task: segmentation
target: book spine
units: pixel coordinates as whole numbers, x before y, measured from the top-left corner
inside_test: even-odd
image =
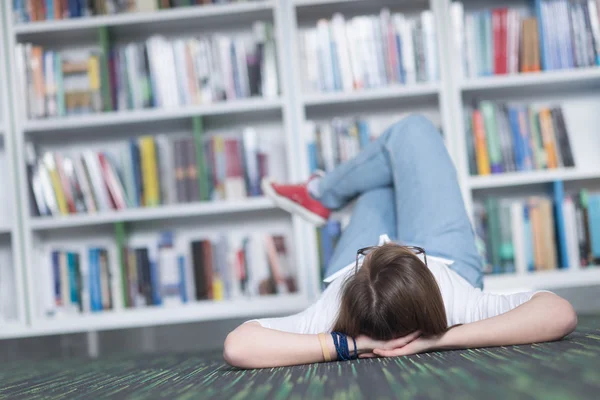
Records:
[[[595,194],[588,197],[588,220],[590,241],[591,253],[591,262],[595,264],[600,262],[600,195]]]
[[[564,185],[562,181],[553,181],[554,207],[554,212],[556,223],[556,228],[558,245],[560,260],[560,268],[569,268],[569,258],[566,234],[567,236],[565,221],[565,216],[563,212],[563,202],[565,197],[564,190]]]
[[[204,134],[203,121],[201,117],[194,117],[192,120],[193,127],[194,145],[195,145],[197,174],[199,193],[198,195],[200,200],[207,201],[211,198],[208,175],[206,167],[207,163],[205,155],[204,140]]]
[[[139,143],[143,186],[144,204],[145,207],[152,207],[160,204],[160,183],[158,180],[156,149],[155,142],[153,137],[143,137],[139,139]]]
[[[546,25],[548,21],[544,18],[543,5],[544,0],[534,0],[535,13],[537,18],[538,32],[538,36],[540,44],[540,52],[541,70],[547,70],[551,69],[548,61],[548,57],[549,53],[548,46],[547,37],[545,32],[547,28]]]
[[[487,102],[481,102],[480,107],[484,122],[491,170],[492,173],[502,173],[502,156],[497,127],[495,111],[493,103]]]
[[[114,111],[113,96],[110,89],[114,87],[114,83],[110,81],[109,65],[110,45],[109,28],[104,26],[99,28],[98,27],[99,41],[101,52],[99,56],[100,64],[100,78],[101,96],[103,104],[103,111]]]
[[[551,114],[556,132],[557,141],[558,147],[564,167],[575,167],[575,162],[573,156],[568,133],[566,125],[564,119],[562,110],[559,106],[551,110]]]
[[[539,113],[540,127],[544,148],[546,152],[547,156],[547,162],[548,168],[554,169],[559,167],[557,155],[556,151],[556,147],[554,131],[551,115],[549,109],[542,109]]]
[[[483,116],[480,110],[474,109],[472,115],[472,122],[475,146],[475,150],[477,163],[477,171],[479,175],[487,175],[491,174],[490,160],[489,159],[484,120]]]

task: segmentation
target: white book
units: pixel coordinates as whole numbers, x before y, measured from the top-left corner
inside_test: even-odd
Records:
[[[23,44],[19,43],[15,47],[15,59],[16,69],[18,76],[19,90],[21,94],[20,99],[21,99],[20,112],[24,120],[32,118],[32,114],[29,101],[31,100],[28,84],[28,69],[26,61],[26,48]]]
[[[590,18],[590,23],[593,36],[594,40],[596,57],[596,63],[598,63],[598,57],[600,57],[600,23],[599,19],[598,8],[595,0],[588,0],[588,7]]]
[[[566,197],[563,201],[562,206],[565,225],[566,241],[568,257],[568,267],[571,269],[578,269],[580,265],[581,256],[579,247],[576,216],[576,208],[571,197]]]
[[[135,10],[139,12],[152,12],[157,10],[157,1],[155,0],[134,0],[135,2]]]
[[[87,175],[85,171],[81,157],[78,156],[74,158],[74,170],[76,178],[79,183],[81,190],[83,194],[85,204],[86,212],[93,213],[97,211],[97,209],[93,195]]]
[[[232,235],[227,238],[228,242],[227,262],[228,274],[230,278],[229,285],[229,299],[237,299],[242,297],[242,291],[240,279],[240,273],[242,266],[240,264],[240,260],[237,253],[243,249],[243,238],[236,235]]]
[[[51,51],[46,51],[44,54],[44,83],[45,81],[46,106],[47,116],[52,117],[56,116],[58,114],[57,101],[57,89],[55,77],[55,52]]]
[[[427,77],[427,82],[435,82],[439,80],[438,73],[437,41],[434,20],[433,12],[429,10],[421,12],[421,19],[423,30],[423,39],[425,50],[425,61]]]
[[[15,275],[14,267],[11,255],[8,249],[4,249],[0,248],[0,321],[11,321],[17,319],[17,299]]]
[[[218,51],[220,63],[222,69],[224,89],[228,100],[236,99],[235,87],[234,84],[233,71],[231,63],[231,42],[230,38],[223,36],[216,36],[216,43],[218,47]]]
[[[172,45],[172,49],[175,62],[177,86],[178,90],[177,89],[180,104],[187,105],[192,104],[191,92],[188,87],[188,72],[186,67],[187,65],[185,52],[186,52],[184,40],[178,39],[173,41]]]
[[[477,32],[476,20],[473,15],[469,13],[465,18],[465,39],[466,55],[467,61],[466,63],[467,69],[465,72],[465,78],[473,78],[479,75],[478,53],[476,41],[476,36],[475,32]]]
[[[401,38],[402,50],[402,58],[403,66],[406,76],[406,84],[412,84],[416,83],[416,64],[413,39],[412,35],[413,29],[413,21],[406,19],[403,14],[394,14],[394,23],[397,31]]]
[[[317,23],[317,46],[319,57],[320,72],[323,85],[321,88],[324,91],[335,91],[335,84],[333,68],[333,60],[331,52],[331,44],[329,22],[324,19],[320,19]]]
[[[517,274],[522,275],[527,274],[527,253],[525,237],[524,212],[524,206],[522,202],[518,201],[511,202],[511,223],[512,237],[514,252],[515,269]]]
[[[466,65],[467,63],[467,59],[465,49],[465,37],[464,14],[464,8],[461,2],[456,1],[451,3],[450,7],[450,11],[452,23],[454,47],[453,51],[455,55],[458,54],[462,62],[457,63],[460,77],[465,77],[466,72],[468,69]]]
[[[223,80],[220,69],[216,67],[218,65],[216,59],[211,42],[207,39],[201,39],[198,43],[198,53],[197,78],[199,83],[200,99],[201,103],[206,104],[212,103],[214,99],[218,99],[222,97],[223,89]]]
[[[49,173],[49,172],[45,165],[43,159],[39,159],[37,165],[37,171],[39,175],[41,187],[42,189],[45,202],[49,210],[51,215],[60,215],[60,213]]]
[[[241,91],[242,97],[246,98],[250,97],[250,84],[248,74],[247,61],[247,57],[246,48],[250,48],[246,42],[246,39],[241,37],[234,40],[236,59],[238,77],[238,81]]]
[[[264,61],[262,65],[261,75],[262,79],[262,95],[266,98],[276,98],[279,94],[279,78],[277,64],[276,48],[274,40],[272,37],[268,37],[265,43],[263,52],[264,56]]]
[[[165,104],[166,108],[174,108],[179,106],[182,104],[180,99],[179,88],[177,82],[177,75],[176,68],[180,68],[176,64],[173,47],[172,43],[164,39],[161,46],[161,61],[164,66],[164,77],[166,88],[167,98]]]
[[[507,72],[510,74],[519,73],[519,50],[521,23],[519,12],[517,10],[509,8],[507,12]]]
[[[45,201],[43,189],[38,169],[36,165],[36,154],[33,143],[27,142],[25,145],[25,149],[26,163],[33,171],[31,184],[34,197],[38,210],[41,216],[52,215]],[[5,190],[0,196],[0,206],[2,209],[0,212],[0,221],[8,221],[12,220],[12,215],[9,214],[12,212],[12,204],[7,196],[7,192]],[[8,171],[6,162],[5,151],[0,154],[0,171]]]
[[[56,313],[56,304],[54,294],[54,283],[52,259],[50,251],[44,247],[35,247],[34,250],[35,257],[39,266],[39,279],[35,279],[36,285],[36,290],[40,295],[35,297],[39,300],[39,315],[41,318],[52,316]]]
[[[345,26],[346,36],[351,64],[351,68],[353,76],[353,88],[360,89],[364,87],[364,69],[361,62],[361,47],[359,41],[359,35],[355,32],[356,24],[354,19],[347,21]]]
[[[371,31],[373,58],[371,62],[375,61],[376,70],[375,83],[376,88],[387,84],[387,77],[385,63],[385,59],[384,42],[378,17],[372,16],[367,18],[370,24],[369,30]]]
[[[173,147],[172,142],[166,134],[160,134],[155,137],[155,139],[158,163],[158,167],[162,204],[174,204],[177,202],[176,193],[176,188],[175,169]]]
[[[195,38],[184,40],[185,66],[185,71],[187,78],[187,87],[189,91],[190,99],[191,104],[201,104],[202,100],[200,92],[201,90],[202,84],[198,76],[196,68],[196,59],[198,51],[198,43]]]
[[[243,130],[242,137],[242,143],[244,155],[245,169],[249,185],[250,195],[260,195],[260,177],[258,161],[258,135],[255,129],[251,127],[248,127]]]
[[[181,290],[181,278],[177,256],[177,252],[174,245],[171,232],[163,232],[159,244],[157,259],[157,264],[156,268],[160,276],[160,295],[164,306],[175,306],[182,303]]]
[[[139,78],[137,74],[138,56],[137,44],[131,43],[125,47],[125,57],[128,85],[130,90],[131,101],[133,109],[139,109],[143,108],[143,102],[142,87],[141,89]]]
[[[328,172],[333,170],[336,166],[334,150],[333,146],[334,142],[334,138],[332,130],[331,125],[327,123],[321,125],[320,129],[321,133],[320,140],[321,138],[321,148],[324,165],[326,171]]]
[[[368,88],[376,86],[378,69],[377,68],[376,55],[373,43],[373,33],[371,27],[371,23],[369,17],[362,16],[354,18],[356,28],[356,32],[358,36],[358,41],[360,48],[360,54],[361,64],[365,73],[364,86]]]
[[[83,152],[84,162],[88,172],[93,193],[97,203],[97,209],[100,211],[107,211],[111,209],[111,207],[106,187],[101,170],[97,154],[89,149]]]
[[[318,45],[317,29],[310,29],[305,32],[307,61],[307,72],[311,91],[316,92],[322,90],[325,86],[324,78],[320,72],[320,61]]]
[[[384,59],[386,75],[388,84],[399,82],[398,70],[396,65],[397,51],[397,47],[395,35],[395,29],[393,28],[393,24],[391,20],[391,15],[389,9],[384,8],[380,11],[379,20],[382,43],[382,47]]]
[[[339,70],[343,91],[349,91],[353,90],[353,77],[352,64],[350,60],[349,48],[346,36],[346,28],[345,30],[346,23],[344,18],[340,13],[335,13],[331,21],[331,31],[337,52]]]

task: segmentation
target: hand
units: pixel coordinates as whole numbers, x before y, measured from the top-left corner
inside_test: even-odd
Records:
[[[399,349],[409,344],[418,338],[421,334],[418,330],[412,333],[402,337],[387,341],[375,340],[363,335],[356,338],[357,345],[359,354],[359,358],[371,358],[378,355],[374,353],[374,349],[389,350]]]
[[[387,342],[385,347],[373,349],[373,354],[380,357],[390,357],[403,356],[421,353],[436,349],[440,343],[440,339],[442,335],[437,336],[429,336],[425,337],[421,336],[402,346],[397,346],[393,347],[389,345],[394,341]]]

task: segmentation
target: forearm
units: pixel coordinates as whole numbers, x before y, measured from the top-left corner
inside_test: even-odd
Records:
[[[572,332],[575,328],[577,321],[576,315],[570,304],[565,300],[551,293],[539,293],[526,303],[504,314],[484,320],[464,325],[451,329],[440,338],[438,348],[443,349],[484,347],[525,344],[557,340]]]
[[[229,364],[241,368],[263,368],[295,365],[321,362],[325,359],[318,335],[288,333],[264,328],[254,321],[241,326],[229,334],[225,342],[224,358]],[[337,360],[337,355],[332,336],[328,333],[325,337],[326,348],[332,360]],[[349,348],[353,349],[352,340],[349,340]]]

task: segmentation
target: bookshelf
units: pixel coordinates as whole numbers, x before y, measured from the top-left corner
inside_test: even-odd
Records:
[[[20,212],[23,230],[24,261],[20,265],[28,288],[29,324],[25,329],[0,333],[0,337],[31,336],[180,323],[227,318],[282,314],[300,310],[309,304],[308,282],[300,266],[306,264],[301,248],[302,221],[275,208],[270,201],[262,197],[164,205],[153,207],[47,217],[31,216],[25,200]],[[131,246],[142,246],[156,240],[159,232],[167,230],[188,244],[197,239],[218,237],[224,232],[280,234],[285,237],[296,281],[296,293],[268,295],[219,301],[192,301],[178,306],[148,306],[140,308],[122,308],[117,306],[99,313],[58,313],[48,317],[40,303],[39,272],[40,264],[48,263],[43,254],[49,249],[69,249],[79,251],[87,246],[100,246],[107,250],[109,261],[116,263],[118,246],[115,240],[115,225],[125,223]],[[74,116],[28,119],[17,106],[12,112],[15,123],[16,172],[20,181],[27,182],[25,147],[29,142],[35,144],[38,155],[47,152],[79,152],[89,148],[111,151],[131,136],[168,134],[175,140],[183,134],[192,132],[192,118],[201,117],[207,135],[226,135],[248,125],[256,128],[259,142],[268,144],[277,157],[269,155],[271,173],[283,179],[295,179],[297,173],[290,111],[292,102],[286,79],[279,78],[279,96],[244,98],[208,104],[116,111]],[[284,56],[282,4],[272,1],[242,2],[109,16],[96,16],[69,20],[47,21],[16,25],[5,15],[12,93],[20,93],[15,65],[15,48],[20,43],[30,42],[52,49],[62,49],[71,46],[86,48],[95,44],[98,29],[108,28],[112,42],[143,41],[157,33],[169,38],[197,34],[227,34],[238,35],[249,31],[253,22],[259,20],[273,23],[273,34],[276,39],[276,64],[279,74],[289,68],[289,61]],[[28,199],[27,185],[20,185],[20,198]],[[4,4],[4,12],[10,16],[10,4]]]
[[[14,165],[14,133],[11,123],[11,102],[9,92],[9,82],[6,65],[1,63],[0,68],[0,183],[4,188],[0,197],[0,337],[6,332],[20,332],[26,327],[27,317],[24,284],[22,270],[21,234],[18,213],[19,207],[18,196],[15,189],[17,186]],[[0,59],[5,60],[7,53],[5,32],[0,29]],[[0,10],[0,21],[3,16],[3,10]]]
[[[9,60],[0,72],[0,153],[5,152],[8,163],[9,188],[13,188],[16,221],[0,222],[0,245],[13,250],[19,324],[0,328],[0,338],[33,336],[180,323],[238,317],[285,314],[302,309],[320,292],[318,253],[315,228],[282,212],[263,197],[167,205],[52,217],[36,217],[29,214],[25,144],[32,142],[42,151],[82,151],[88,148],[111,150],[132,136],[166,134],[175,138],[191,131],[193,117],[202,117],[208,133],[219,133],[254,125],[263,140],[279,144],[282,156],[276,172],[294,181],[309,177],[306,123],[328,124],[335,118],[364,118],[375,135],[409,113],[423,113],[442,129],[448,150],[456,165],[467,209],[473,214],[473,205],[487,196],[524,196],[546,192],[554,180],[563,180],[568,190],[600,187],[600,162],[597,157],[600,139],[594,130],[600,124],[599,99],[600,68],[596,67],[468,78],[463,77],[461,52],[456,47],[450,0],[266,0],[64,20],[13,24],[10,1],[3,4],[3,23],[0,60]],[[99,28],[107,27],[115,44],[144,40],[154,33],[170,37],[200,33],[245,33],[255,20],[273,21],[277,47],[280,95],[267,98],[246,98],[209,104],[106,112],[87,115],[38,119],[25,118],[17,100],[9,108],[7,99],[19,99],[18,72],[15,63],[15,49],[19,43],[31,42],[53,49],[93,45]],[[88,315],[60,315],[50,318],[40,314],[37,283],[38,251],[54,247],[101,245],[116,253],[114,224],[125,223],[134,244],[149,240],[166,228],[187,239],[232,230],[276,230],[285,234],[293,253],[293,262],[297,269],[298,293],[218,302],[198,301],[175,307],[151,307],[114,310]],[[428,11],[436,33],[437,79],[401,84],[396,82],[358,89],[323,91],[307,87],[301,48],[304,32],[317,26],[318,21],[339,12],[346,18],[379,14],[383,7],[412,19],[419,18]],[[538,104],[557,103],[564,105],[576,163],[576,167],[482,176],[470,176],[463,109],[479,100]],[[600,268],[589,267],[531,273],[492,275],[485,277],[486,290],[499,291],[564,288],[600,284]],[[496,2],[471,0],[465,1],[465,12],[497,6]],[[525,10],[529,2],[518,0],[505,3]]]
[[[463,194],[468,210],[473,215],[474,202],[482,202],[489,197],[516,199],[538,195],[551,196],[553,181],[564,181],[565,193],[569,194],[583,188],[597,191],[600,181],[600,166],[593,154],[597,144],[595,129],[585,126],[597,120],[597,109],[600,99],[596,93],[600,83],[600,67],[591,66],[568,69],[554,69],[542,71],[466,78],[462,57],[458,56],[461,52],[456,43],[456,31],[452,30],[445,39],[455,61],[451,63],[453,76],[452,85],[454,112],[461,117],[453,120],[453,134],[456,138],[455,158],[459,175],[463,184]],[[575,167],[503,173],[480,176],[470,175],[465,121],[463,117],[463,109],[482,100],[488,100],[493,102],[527,104],[536,107],[548,105],[560,105],[564,113],[574,157],[576,161]],[[505,273],[485,276],[485,290],[501,292],[524,290],[565,288],[600,284],[600,269],[593,265],[582,267],[570,263],[563,269],[544,271]],[[463,2],[464,14],[499,7],[513,7],[522,11],[530,7],[531,3],[523,1],[497,2],[468,0]],[[451,1],[443,1],[447,13],[451,15]]]

